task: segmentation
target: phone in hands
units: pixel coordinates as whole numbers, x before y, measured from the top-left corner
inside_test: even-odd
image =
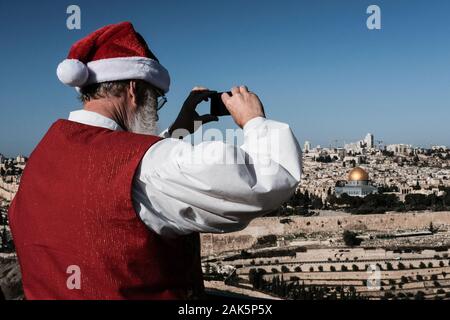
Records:
[[[229,116],[230,114],[228,110],[225,106],[222,100],[221,96],[224,92],[214,92],[210,97],[211,104],[210,113],[212,115],[220,117],[221,116]],[[226,92],[230,95],[231,95],[231,92]]]

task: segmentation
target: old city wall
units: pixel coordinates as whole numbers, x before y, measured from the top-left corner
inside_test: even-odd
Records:
[[[202,234],[202,255],[208,255],[220,252],[226,251],[247,249],[256,243],[258,237],[271,234],[279,236],[291,234],[310,234],[319,232],[322,233],[334,233],[341,232],[345,230],[364,231],[393,232],[405,230],[423,230],[429,227],[431,222],[437,228],[450,229],[450,212],[426,212],[424,213],[391,213],[375,215],[344,215],[321,217],[323,216],[309,217],[288,217],[292,221],[283,224],[279,222],[281,218],[260,218],[253,220],[247,228],[238,232],[226,234]]]

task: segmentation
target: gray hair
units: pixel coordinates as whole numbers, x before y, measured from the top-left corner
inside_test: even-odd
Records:
[[[145,96],[148,91],[153,91],[156,97],[156,91],[154,87],[150,84],[145,81],[141,80],[120,80],[118,81],[112,81],[93,84],[84,87],[80,89],[80,93],[79,100],[83,103],[93,100],[104,98],[113,97],[120,97],[128,88],[131,81],[135,81],[137,94],[138,104],[145,100]]]
[[[132,118],[128,121],[127,125],[127,129],[133,133],[144,134],[157,135],[157,123],[158,119],[157,108],[157,98],[156,91],[149,88],[148,89],[145,95],[144,93],[143,101],[139,102],[137,110]]]
[[[125,124],[127,128],[123,128],[135,133],[146,134],[155,134],[157,129],[157,122],[158,118],[157,111],[157,89],[153,86],[145,81],[141,80],[120,80],[122,81],[101,82],[103,83],[94,84],[81,88],[80,93],[79,100],[83,103],[93,100],[111,97],[119,97],[123,95],[129,87],[131,81],[136,81],[136,100],[138,107],[134,116]]]

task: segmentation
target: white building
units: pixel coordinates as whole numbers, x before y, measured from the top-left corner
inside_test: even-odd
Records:
[[[19,164],[25,164],[26,162],[26,158],[24,156],[20,155],[19,154],[16,158],[16,162]]]
[[[370,133],[368,133],[365,138],[364,141],[367,149],[368,148],[374,148],[374,135]]]
[[[309,141],[305,141],[303,151],[306,152],[310,152],[311,148],[311,143]]]
[[[447,149],[447,147],[443,145],[439,146],[440,145],[434,145],[436,146],[432,146],[432,150],[434,151],[438,151],[441,150],[446,151]]]
[[[347,152],[358,153],[363,153],[367,150],[365,149],[370,149],[374,148],[374,135],[370,133],[368,133],[363,140],[360,140],[356,142],[349,143],[344,145],[344,147]]]
[[[346,185],[340,186],[335,187],[335,193],[337,197],[341,197],[344,193],[352,197],[364,197],[370,194],[377,193],[379,189],[369,184],[369,176],[367,172],[363,169],[358,166],[350,171]]]
[[[390,152],[394,152],[394,154],[407,155],[414,151],[412,145],[402,144],[390,144],[392,145],[388,145],[386,149]]]

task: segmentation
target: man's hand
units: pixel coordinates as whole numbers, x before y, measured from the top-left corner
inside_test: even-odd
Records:
[[[206,88],[200,87],[194,87],[187,99],[186,99],[176,120],[169,129],[169,134],[173,135],[172,134],[175,130],[180,129],[188,130],[187,131],[192,134],[199,128],[198,124],[202,125],[212,121],[218,121],[218,117],[210,114],[200,115],[195,110],[198,105],[203,101],[207,101],[210,95],[211,95],[211,91]]]
[[[243,128],[247,122],[254,118],[259,117],[265,117],[264,109],[261,102],[256,94],[249,92],[247,86],[242,86],[238,87],[234,87],[231,91],[232,95],[230,96],[227,92],[223,93],[221,97],[226,107],[229,111],[234,120],[239,127]]]

